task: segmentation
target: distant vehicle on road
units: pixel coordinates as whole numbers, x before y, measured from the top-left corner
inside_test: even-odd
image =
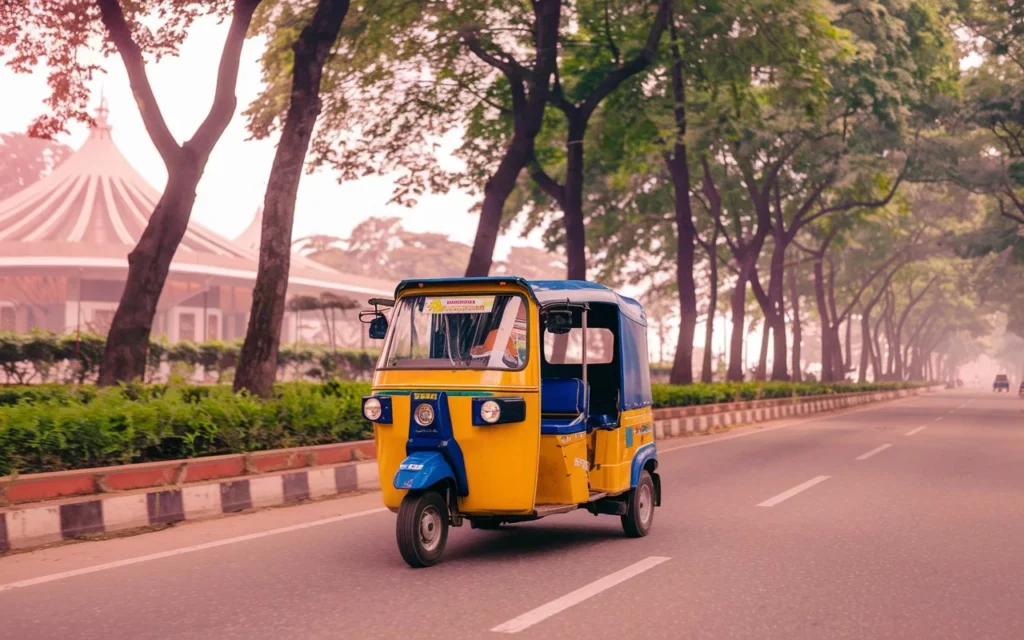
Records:
[[[996,376],[993,387],[993,392],[999,392],[1004,390],[1009,393],[1010,387],[1008,376],[1004,374],[1000,374]]]
[[[1020,397],[1024,397],[1024,381],[1022,381],[1019,390],[1019,395]]]
[[[956,383],[952,380],[950,380],[946,382],[945,387],[947,389],[952,389],[956,388]]]

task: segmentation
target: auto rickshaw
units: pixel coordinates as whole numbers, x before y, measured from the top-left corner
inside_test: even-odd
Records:
[[[643,537],[651,530],[654,508],[662,503],[655,443],[644,309],[639,303],[598,284],[578,281],[529,281],[513,277],[405,280],[396,289],[394,300],[370,300],[374,308],[360,314],[373,339],[384,339],[371,394],[362,401],[363,415],[373,423],[384,505],[397,514],[396,536],[402,558],[413,567],[429,567],[441,559],[450,525],[489,529],[583,509],[593,514],[619,515],[626,536]]]

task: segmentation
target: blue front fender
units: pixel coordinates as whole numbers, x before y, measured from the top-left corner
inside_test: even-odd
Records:
[[[401,490],[423,490],[447,479],[455,480],[455,475],[451,467],[440,452],[434,451],[413,452],[401,464],[394,478],[394,488]]]
[[[649,461],[654,460],[657,466],[657,451],[654,443],[650,443],[639,448],[635,453],[631,468],[631,488],[638,485],[642,471]]]

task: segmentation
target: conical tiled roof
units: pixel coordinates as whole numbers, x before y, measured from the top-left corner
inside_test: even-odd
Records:
[[[0,242],[39,243],[65,243],[106,246],[121,245],[129,250],[137,243],[160,196],[159,192],[147,183],[126,160],[112,140],[105,101],[97,113],[96,121],[85,144],[51,174],[4,201],[0,202]],[[178,250],[252,259],[254,254],[192,221]]]
[[[160,195],[126,160],[112,140],[107,107],[103,101],[84,145],[49,175],[0,203],[0,269],[6,270],[87,268],[105,270],[110,273],[123,272],[128,266],[127,257],[141,236]],[[255,279],[258,262],[259,214],[243,240],[251,246],[225,238],[192,220],[171,264],[171,272],[187,277],[216,277],[249,284]],[[302,286],[361,294],[378,295],[393,291],[393,282],[341,273],[293,253],[289,282]]]

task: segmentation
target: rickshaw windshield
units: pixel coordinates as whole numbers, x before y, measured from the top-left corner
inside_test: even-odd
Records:
[[[528,317],[526,301],[521,295],[493,295],[407,296],[400,300],[392,314],[390,335],[380,366],[392,369],[485,369],[518,370],[526,366]]]

